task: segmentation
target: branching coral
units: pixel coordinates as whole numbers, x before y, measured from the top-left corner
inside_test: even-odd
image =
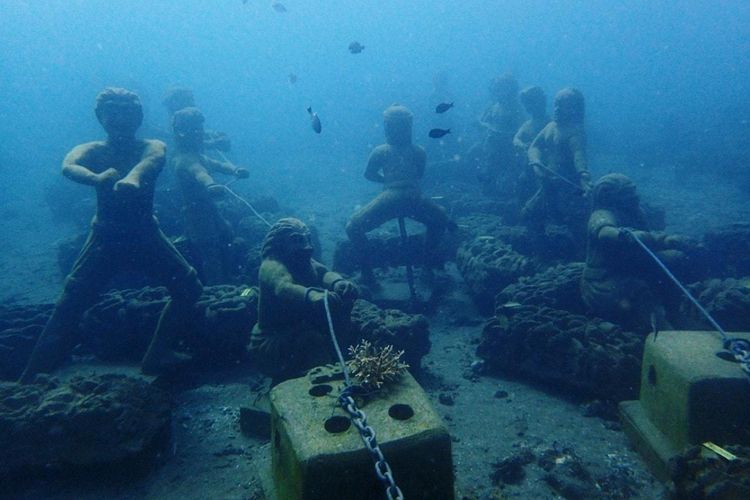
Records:
[[[349,346],[349,353],[351,357],[347,364],[352,375],[361,381],[362,385],[374,388],[380,388],[387,382],[397,380],[402,373],[410,366],[400,360],[404,350],[394,352],[392,344],[378,349],[365,339],[356,346]]]

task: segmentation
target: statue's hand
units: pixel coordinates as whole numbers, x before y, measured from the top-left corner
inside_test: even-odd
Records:
[[[673,249],[681,251],[686,251],[697,246],[697,244],[689,238],[681,235],[668,235],[664,240],[664,246],[668,249]]]
[[[115,192],[124,193],[132,192],[136,191],[140,189],[140,184],[136,181],[132,179],[126,178],[120,180],[116,182],[113,188]]]
[[[585,171],[580,173],[580,188],[582,192],[582,196],[587,199],[591,192],[593,187],[590,176],[588,172]]]
[[[346,280],[339,280],[334,284],[333,291],[336,294],[341,297],[342,300],[348,302],[352,302],[356,300],[359,296],[359,292],[358,288],[355,284],[350,281]]]
[[[120,175],[118,171],[114,168],[108,168],[108,169],[96,175],[97,184],[102,186],[113,185],[120,179]]]
[[[310,305],[316,310],[324,313],[325,303],[325,297],[326,293],[324,290],[313,288],[307,288],[305,296],[305,302]],[[334,292],[329,291],[327,294],[329,307],[333,310],[339,308],[342,304],[341,296]]]
[[[632,229],[623,227],[624,228],[619,228],[618,233],[618,240],[630,244],[635,242],[634,232]]]
[[[245,179],[249,177],[249,172],[247,169],[243,168],[237,168],[234,173],[235,176],[239,179]]]
[[[219,198],[225,195],[226,191],[224,186],[220,184],[212,184],[207,187],[207,189],[211,197],[215,198]]]

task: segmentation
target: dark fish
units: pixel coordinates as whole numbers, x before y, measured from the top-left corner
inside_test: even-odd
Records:
[[[447,111],[454,106],[454,102],[448,103],[442,102],[444,103],[440,103],[435,109],[435,113],[443,113]]]
[[[430,138],[440,138],[450,133],[450,129],[443,129],[435,128],[431,130],[430,129],[429,134],[428,134]]]
[[[292,73],[291,72],[288,76],[288,80],[290,84],[294,84],[297,82],[298,78],[296,74]]]
[[[272,8],[277,12],[282,13],[287,12],[287,10],[285,6],[281,3],[277,1],[272,3]]]
[[[365,46],[361,44],[357,41],[354,41],[349,44],[348,48],[349,50],[352,54],[356,54],[360,53],[364,50]]]
[[[321,122],[317,114],[318,113],[313,112],[311,107],[308,107],[307,110],[311,117],[311,125],[313,129],[316,133],[320,134],[322,130],[322,127]]]

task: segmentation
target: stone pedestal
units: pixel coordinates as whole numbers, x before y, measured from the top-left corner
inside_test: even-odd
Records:
[[[362,500],[384,498],[384,488],[375,475],[374,462],[347,413],[336,404],[336,397],[343,385],[339,377],[329,375],[325,369],[313,369],[307,377],[286,381],[275,387],[271,393],[272,434],[271,438],[274,496],[280,500],[347,498]],[[359,407],[367,416],[368,423],[375,431],[382,451],[392,470],[396,482],[407,499],[454,499],[454,491],[450,436],[422,389],[409,373],[405,373],[399,381],[365,403],[358,400]]]
[[[670,458],[690,445],[711,441],[718,444],[749,444],[750,438],[750,380],[738,364],[715,356],[722,348],[719,334],[715,332],[693,331],[666,331],[647,338],[644,351],[639,401],[621,402],[620,410],[626,432],[657,477],[665,480],[669,478],[667,465]],[[750,339],[750,333],[731,333],[728,335]]]

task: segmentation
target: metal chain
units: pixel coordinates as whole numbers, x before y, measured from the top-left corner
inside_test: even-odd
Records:
[[[357,407],[352,395],[361,390],[362,386],[352,385],[348,370],[336,338],[330,310],[328,291],[324,291],[324,306],[331,339],[337,354],[338,359],[345,378],[345,387],[338,398],[338,402],[349,415],[353,423],[357,428],[366,447],[375,460],[375,471],[378,478],[384,486],[388,500],[404,500],[401,490],[395,483],[391,469],[378,445],[374,429],[368,425],[365,413]]]
[[[354,400],[345,389],[339,398],[339,403],[349,414],[353,423],[357,428],[366,447],[374,459],[376,476],[385,487],[386,495],[389,500],[403,500],[404,498],[400,489],[396,484],[392,474],[392,471],[381,450],[377,442],[376,434],[373,428],[368,425],[366,415],[356,405]]]
[[[744,372],[750,377],[750,341],[743,339],[734,337],[725,339],[723,346],[725,350],[731,352],[735,359],[740,365]]]
[[[720,335],[723,344],[723,348],[729,352],[741,366],[746,375],[750,378],[750,342],[744,339],[733,337],[729,337],[725,331],[711,315],[677,278],[654,252],[635,234],[634,230],[627,228],[623,228],[634,240],[656,263],[691,302],[697,309],[716,330]]]

